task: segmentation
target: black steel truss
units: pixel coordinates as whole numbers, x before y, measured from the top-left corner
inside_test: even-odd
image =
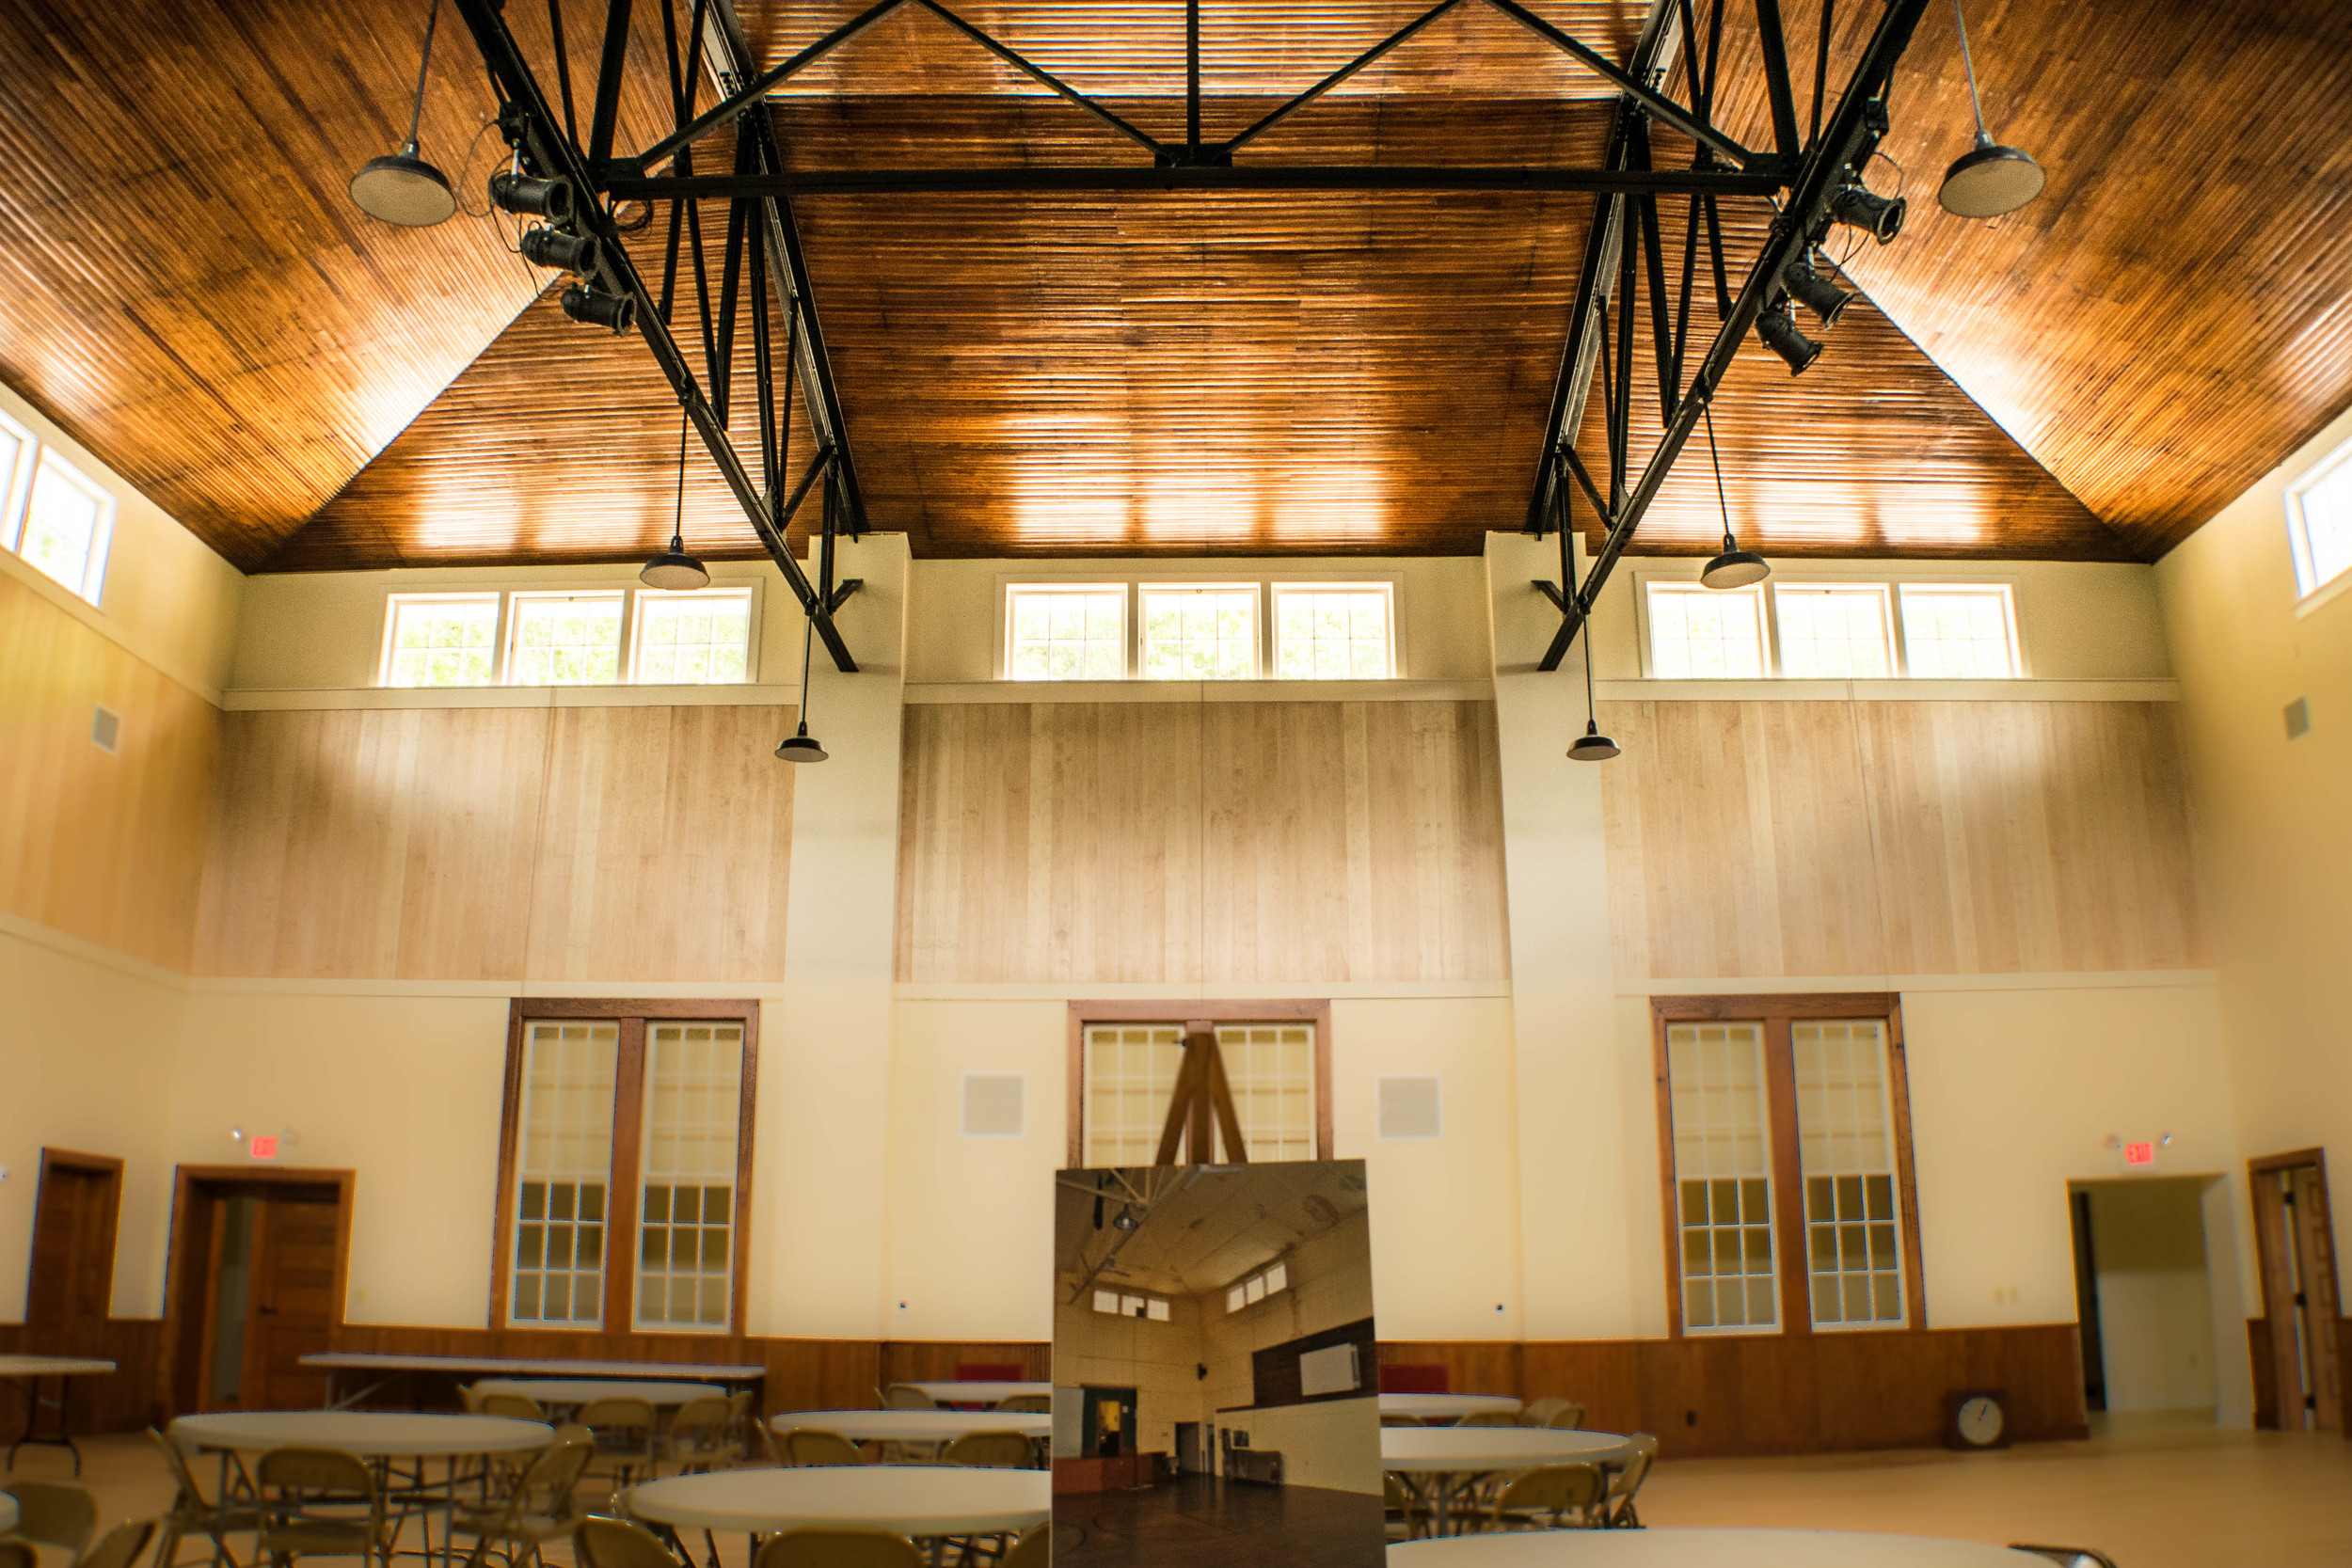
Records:
[[[502,0],[455,0],[482,49],[508,138],[527,172],[571,181],[581,227],[602,240],[593,285],[634,299],[642,330],[714,460],[840,668],[855,669],[831,616],[856,583],[834,582],[834,536],[866,527],[864,500],[790,205],[794,194],[1187,191],[1591,191],[1597,199],[1526,520],[1536,534],[1566,527],[1579,494],[1607,531],[1603,546],[1574,593],[1541,582],[1564,614],[1541,668],[1556,669],[1749,329],[1786,298],[1782,269],[1822,235],[1829,196],[1866,164],[1885,128],[1886,86],[1927,0],[1891,0],[1826,124],[1821,118],[1833,8],[1822,7],[1810,139],[1801,138],[1778,0],[1753,0],[1774,146],[1750,150],[1712,122],[1726,0],[1655,0],[1625,66],[1512,0],[1441,0],[1224,141],[1202,139],[1199,0],[1186,0],[1186,139],[1162,142],[935,0],[881,0],[774,66],[758,70],[730,0],[661,0],[676,128],[633,157],[612,154],[632,0],[610,0],[586,144],[579,140],[558,0],[551,0],[564,117],[560,124],[501,18]],[[1618,88],[1606,159],[1600,168],[1235,164],[1233,154],[1460,7],[1490,7]],[[1149,166],[787,170],[764,103],[777,87],[898,10],[921,9],[1152,155]],[[755,482],[727,436],[734,350],[748,280],[760,435],[760,482]],[[1639,300],[1646,298],[1664,432],[1634,478],[1630,406]],[[1732,198],[1771,199],[1778,216],[1736,297],[1729,287],[1718,202]],[[617,208],[668,202],[668,250],[658,298],[621,247]],[[797,379],[819,449],[791,490],[767,301],[771,291],[786,325],[782,401],[788,407]],[[812,583],[784,545],[784,529],[820,479],[819,578]],[[1685,375],[1703,230],[1720,325],[1695,369]],[[707,373],[700,380],[674,332],[682,245],[691,250],[694,310]],[[1608,470],[1596,481],[1573,445],[1597,377],[1604,399]],[[702,243],[700,202],[723,199],[729,210],[715,315]],[[1669,293],[1660,198],[1687,204],[1678,291]],[[696,170],[695,144],[725,125],[739,126],[732,169]],[[1654,126],[1685,137],[1695,149],[1688,167],[1660,168],[1652,157]],[[719,103],[696,112],[697,55],[718,86]],[[675,7],[691,7],[682,55]]]
[[[1556,527],[1563,531],[1563,582],[1534,584],[1562,610],[1563,622],[1538,665],[1557,669],[1679,453],[1708,409],[1741,341],[1765,311],[1786,308],[1785,268],[1824,236],[1833,192],[1859,179],[1887,126],[1885,97],[1894,67],[1910,41],[1926,0],[1889,0],[1833,112],[1821,120],[1833,9],[1822,8],[1811,139],[1801,142],[1777,0],[1754,0],[1762,63],[1776,144],[1797,166],[1762,248],[1733,295],[1724,252],[1717,192],[1689,189],[1678,280],[1671,290],[1659,202],[1666,188],[1604,190],[1598,196],[1531,498],[1526,526],[1538,536]],[[1678,60],[1697,115],[1708,119],[1714,102],[1724,4],[1714,0],[1703,43],[1697,35],[1697,0],[1656,0],[1635,53],[1636,72],[1662,78]],[[1640,305],[1645,298],[1663,430],[1635,476],[1631,407]],[[1639,171],[1650,168],[1649,118],[1640,98],[1621,95],[1609,149],[1610,167]],[[1605,533],[1581,583],[1570,590],[1566,537],[1576,495],[1589,506]],[[1687,368],[1703,232],[1719,325],[1694,371]],[[1598,372],[1607,471],[1597,481],[1574,445]],[[1695,171],[1710,166],[1710,146],[1702,142],[1692,161]]]

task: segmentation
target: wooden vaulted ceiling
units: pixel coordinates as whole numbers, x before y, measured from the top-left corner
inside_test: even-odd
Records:
[[[91,0],[6,0],[0,13],[0,375],[242,567],[281,569],[630,557],[666,536],[675,501],[677,404],[638,344],[568,323],[485,216],[408,232],[360,217],[342,190],[351,168],[398,143],[425,8],[416,0],[102,8]],[[2316,430],[2352,392],[2352,13],[2329,0],[2204,7],[2170,0],[2073,8],[1974,0],[1969,14],[1991,125],[2050,167],[2044,198],[1996,224],[1963,224],[1934,208],[1933,182],[1972,130],[1949,13],[1932,8],[1899,75],[1890,151],[1912,202],[1903,238],[1847,260],[1866,293],[1802,379],[1750,345],[1716,406],[1727,490],[1743,538],[1770,551],[2153,559]],[[796,203],[873,526],[909,531],[918,553],[1467,551],[1522,515],[1591,199],[1525,195],[1205,198],[833,197]],[[1609,88],[1487,7],[1469,5],[1242,155],[1259,161],[1574,164],[1597,161]],[[773,110],[789,162],[803,167],[1135,162],[1141,153],[922,15],[904,12],[791,82]],[[1157,135],[1181,134],[1184,37],[1177,0],[972,6],[969,17]],[[1210,137],[1228,133],[1421,9],[1420,0],[1208,0],[1202,36]],[[475,209],[497,138],[473,139],[490,103],[465,31],[444,15],[424,140]],[[1701,447],[1687,454],[1635,547],[1703,548],[1720,527]],[[712,556],[756,554],[748,528],[698,458],[685,500],[689,537]],[[620,144],[659,135],[660,10],[640,3]],[[757,50],[772,60],[861,8],[853,0],[743,8]],[[1541,0],[1543,15],[1624,57],[1644,8],[1629,0]],[[1725,82],[1755,82],[1744,5],[1728,10]],[[572,0],[567,31],[576,70],[593,60],[602,8]],[[1841,5],[1832,79],[1841,81],[1875,7]],[[1752,143],[1765,139],[1760,92],[1736,87],[1721,112]],[[508,9],[532,57],[550,60],[544,7]],[[1811,38],[1814,5],[1784,0],[1792,38]]]

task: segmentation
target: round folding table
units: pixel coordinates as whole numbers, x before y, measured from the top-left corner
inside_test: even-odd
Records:
[[[930,1541],[935,1562],[946,1538],[1015,1534],[1050,1518],[1052,1479],[1046,1471],[929,1465],[872,1465],[735,1470],[665,1479],[637,1487],[628,1494],[628,1509],[636,1517],[669,1528],[743,1533],[756,1542],[760,1537],[799,1529],[869,1530]]]
[[[221,1474],[217,1497],[229,1496],[229,1455],[284,1448],[335,1449],[375,1462],[383,1484],[390,1480],[390,1460],[410,1458],[418,1462],[412,1483],[387,1497],[418,1514],[428,1558],[431,1553],[430,1512],[435,1506],[453,1513],[457,1502],[459,1461],[540,1449],[554,1442],[554,1430],[546,1423],[476,1415],[308,1410],[223,1412],[182,1417],[171,1423],[170,1435],[184,1448],[220,1453]],[[436,1458],[446,1461],[445,1479],[437,1488],[424,1481],[425,1461]]]
[[[612,1379],[498,1379],[480,1380],[471,1386],[475,1395],[497,1394],[521,1396],[557,1409],[576,1409],[604,1399],[636,1399],[660,1407],[675,1407],[701,1398],[725,1398],[726,1390],[718,1385],[688,1382],[650,1382]]]
[[[0,1536],[5,1536],[14,1529],[19,1518],[18,1505],[14,1497],[5,1493],[0,1493]]]
[[[942,1403],[975,1403],[993,1405],[1009,1398],[1024,1396],[1051,1396],[1052,1385],[1046,1382],[943,1381],[907,1384]]]
[[[25,1388],[25,1416],[22,1433],[7,1450],[7,1467],[12,1471],[18,1450],[25,1445],[65,1448],[72,1456],[72,1472],[77,1478],[81,1472],[81,1454],[71,1434],[70,1404],[72,1377],[111,1374],[118,1369],[113,1360],[34,1354],[0,1354],[0,1378],[22,1380]],[[56,1431],[45,1434],[40,1431],[40,1413],[44,1407],[56,1411]],[[58,1396],[53,1401],[40,1398],[41,1381],[56,1378]]]
[[[854,1410],[793,1412],[773,1417],[769,1425],[780,1434],[807,1428],[832,1432],[854,1442],[881,1442],[934,1451],[956,1439],[975,1433],[1011,1433],[1037,1442],[1052,1437],[1052,1417],[1038,1413],[941,1408],[934,1410]]]
[[[1383,1393],[1378,1396],[1378,1411],[1381,1416],[1402,1415],[1429,1419],[1458,1418],[1470,1414],[1493,1412],[1517,1412],[1522,1408],[1520,1400],[1509,1396],[1459,1393]]]
[[[1486,1480],[1548,1465],[1587,1464],[1606,1468],[1629,1464],[1635,1453],[1630,1439],[1615,1433],[1534,1428],[1458,1426],[1436,1428],[1385,1428],[1380,1432],[1383,1468],[1397,1477],[1429,1512],[1436,1535],[1444,1536],[1456,1503]]]
[[[1455,1537],[1393,1544],[1387,1548],[1391,1568],[2047,1568],[2047,1559],[1984,1543],[1874,1533],[1752,1528],[1647,1528],[1636,1530],[1546,1530]]]

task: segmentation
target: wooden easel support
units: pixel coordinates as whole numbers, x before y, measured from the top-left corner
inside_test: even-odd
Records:
[[[1186,1022],[1184,1054],[1173,1090],[1168,1117],[1153,1164],[1160,1165],[1175,1165],[1181,1144],[1193,1164],[1209,1164],[1215,1147],[1212,1125],[1222,1130],[1225,1164],[1248,1164],[1248,1158],[1231,1085],[1223,1065],[1214,1022],[1198,1019]]]

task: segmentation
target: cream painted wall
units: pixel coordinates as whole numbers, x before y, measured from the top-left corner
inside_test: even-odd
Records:
[[[1219,1417],[1223,1428],[1248,1433],[1251,1449],[1278,1451],[1283,1455],[1284,1484],[1378,1495],[1383,1489],[1376,1400],[1328,1400]]]
[[[83,622],[172,678],[216,703],[229,679],[246,578],[231,564],[4,385],[0,385],[0,409],[117,498],[117,508],[107,565],[96,608],[5,550],[0,552],[0,568],[31,583]]]
[[[43,1147],[110,1156],[125,1161],[111,1310],[116,1317],[151,1318],[161,1315],[165,1249],[173,1182],[167,1150],[175,1061],[186,999],[177,977],[17,922],[0,928],[0,1322],[24,1322],[29,1255]]]
[[[416,987],[338,994],[321,987],[239,987],[236,982],[207,982],[187,1000],[187,1025],[173,1089],[167,1153],[172,1164],[226,1165],[246,1162],[230,1128],[286,1135],[281,1166],[357,1171],[346,1316],[351,1323],[479,1328],[486,1323],[508,1006],[501,997],[420,995]]]
[[[1400,674],[1410,679],[1483,679],[1490,673],[1479,564],[1474,559],[1436,557],[1282,558],[1247,560],[1151,559],[925,560],[915,564],[914,614],[910,632],[908,680],[913,683],[967,683],[995,680],[1002,630],[999,585],[1002,579],[1168,580],[1319,579],[1391,576],[1397,578]]]
[[[1052,1295],[1054,1358],[1053,1383],[1073,1393],[1086,1386],[1136,1390],[1136,1451],[1174,1453],[1174,1424],[1211,1419],[1197,1369],[1205,1359],[1203,1305],[1198,1297],[1172,1297],[1168,1323],[1094,1312],[1089,1290],[1078,1302],[1068,1301],[1068,1285]],[[1073,1456],[1083,1451],[1083,1428],[1066,1451]]]
[[[2340,987],[2346,930],[2352,930],[2352,597],[2344,581],[2298,607],[2283,506],[2285,485],[2352,438],[2352,412],[2345,413],[2165,557],[2155,570],[2183,693],[2185,730],[2217,908],[2220,1014],[2244,1154],[2254,1156],[2320,1146],[2340,1156],[2352,1145],[2352,1022]],[[2304,737],[2287,739],[2281,708],[2298,696],[2308,701],[2313,727]],[[2334,1211],[2338,1252],[2352,1239],[2352,1205],[2339,1196]],[[2249,1310],[2259,1311],[2260,1295],[2249,1290]]]
[[[2106,1407],[2111,1412],[2212,1407],[2217,1401],[2216,1356],[2218,1350],[2207,1272],[2202,1196],[2207,1180],[2193,1177],[2118,1180],[2085,1184],[2090,1203]]]

